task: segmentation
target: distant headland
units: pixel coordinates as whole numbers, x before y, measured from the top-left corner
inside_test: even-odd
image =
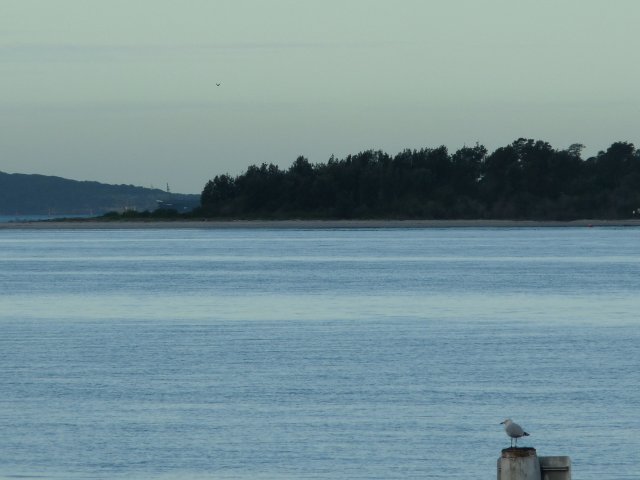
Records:
[[[19,219],[32,216],[38,216],[54,218],[68,216],[99,216],[109,212],[124,212],[130,210],[143,211],[147,210],[170,209],[179,212],[190,211],[199,205],[199,195],[177,194],[163,190],[129,185],[112,185],[91,181],[78,181],[52,176],[0,172],[0,215]]]

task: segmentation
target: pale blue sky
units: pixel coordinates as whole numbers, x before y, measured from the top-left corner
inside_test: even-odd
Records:
[[[480,141],[491,150],[521,137],[542,139],[561,149],[579,141],[590,155],[620,139],[640,144],[640,64],[637,53],[640,42],[640,1],[636,0],[322,0],[0,0],[0,170],[11,173],[39,173],[77,179],[162,187],[168,182],[175,192],[199,193],[208,179],[219,173],[239,174],[251,163],[273,162],[287,168],[300,153],[316,163],[375,147],[393,154],[404,148],[448,146],[451,150]]]

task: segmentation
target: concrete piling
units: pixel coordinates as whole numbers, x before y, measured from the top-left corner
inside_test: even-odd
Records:
[[[540,465],[535,448],[528,447],[526,448],[507,448],[502,450],[501,456],[498,460],[498,480],[541,480]]]
[[[546,457],[539,457],[541,470],[542,480],[571,480],[571,461],[569,456],[548,456]]]
[[[497,480],[571,480],[571,461],[569,456],[556,456],[538,457],[535,448],[511,448],[503,449],[501,456],[498,460],[497,465]]]

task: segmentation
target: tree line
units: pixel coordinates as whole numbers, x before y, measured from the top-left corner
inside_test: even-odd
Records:
[[[217,175],[206,184],[201,194],[201,205],[193,214],[216,218],[308,218],[511,219],[568,220],[582,218],[620,219],[640,214],[640,152],[629,142],[617,142],[595,156],[585,159],[580,156],[584,145],[575,144],[565,149],[555,149],[545,141],[521,138],[490,153],[483,145],[465,146],[451,154],[445,146],[401,151],[394,156],[379,150],[367,150],[338,160],[333,156],[325,163],[312,164],[303,156],[298,157],[287,170],[272,164],[253,165],[240,175]]]

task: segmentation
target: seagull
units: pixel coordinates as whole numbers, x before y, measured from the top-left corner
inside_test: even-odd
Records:
[[[222,84],[220,83],[216,83],[216,86],[220,86]]]
[[[506,433],[511,439],[511,447],[513,447],[513,439],[515,439],[516,447],[517,449],[517,439],[524,436],[529,436],[530,434],[524,431],[522,427],[514,422],[510,419],[506,419],[500,424],[504,424],[504,428]]]

